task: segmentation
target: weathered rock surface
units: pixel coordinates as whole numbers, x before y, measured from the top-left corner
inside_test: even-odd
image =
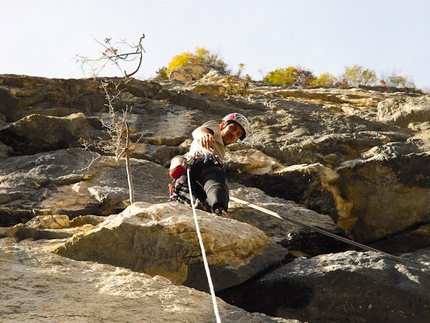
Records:
[[[213,306],[209,295],[191,288],[176,286],[162,276],[151,276],[119,267],[84,261],[76,261],[53,254],[19,246],[2,246],[0,248],[0,269],[2,273],[2,283],[0,287],[0,322],[33,323],[72,322],[86,323],[93,322],[146,322],[154,323],[177,322],[216,322]],[[257,323],[292,323],[300,321],[270,317],[262,314],[252,314],[217,299],[217,306],[222,322]]]
[[[13,148],[16,153],[30,154],[34,154],[39,152],[57,150],[64,148],[75,147],[81,147],[85,140],[97,139],[97,133],[83,113],[77,113],[64,117],[45,116],[38,114],[33,114],[25,117],[15,122],[1,130],[2,141],[6,144]]]
[[[419,98],[410,98],[406,97],[391,98],[381,102],[378,105],[378,118],[380,121],[389,122],[404,127],[408,127],[412,123],[418,122],[419,123],[430,121],[430,96],[424,96]]]
[[[353,235],[360,241],[373,241],[419,226],[423,223],[428,223],[430,219],[430,183],[429,152],[406,154],[399,153],[399,148],[394,144],[375,148],[362,155],[366,157],[346,162],[336,170],[342,178],[341,184],[341,190],[345,199],[351,202],[353,206],[350,214],[357,214],[357,221],[352,230]],[[409,252],[417,249],[413,247],[409,249],[405,245],[402,252]],[[423,248],[427,243],[427,238],[421,237]],[[419,236],[414,239],[418,243]],[[418,165],[424,168],[418,169]],[[417,213],[422,214],[417,217]]]
[[[119,110],[129,107],[131,167],[137,203],[130,206],[125,164],[99,151],[93,141],[110,139],[103,126],[109,118],[105,91],[100,88],[101,79],[63,80],[11,75],[0,75],[0,229],[2,272],[9,273],[2,288],[1,319],[6,322],[83,321],[214,322],[208,295],[194,289],[207,290],[207,282],[190,208],[182,205],[175,207],[167,203],[169,178],[166,167],[172,157],[188,150],[190,131],[209,119],[219,120],[233,110],[245,114],[254,126],[249,140],[230,146],[225,166],[231,184],[231,194],[283,215],[284,221],[232,201],[229,211],[230,219],[223,219],[198,211],[198,216],[216,288],[222,298],[251,312],[262,312],[285,319],[244,312],[221,301],[223,322],[328,322],[336,321],[367,322],[423,322],[428,315],[429,294],[428,249],[430,245],[430,155],[429,96],[418,92],[388,88],[314,89],[296,89],[251,82],[245,89],[240,79],[228,78],[205,70],[191,75],[191,83],[106,79],[107,91],[122,90],[114,107]],[[355,247],[289,222],[288,217],[394,254],[412,253],[395,259],[382,253],[344,252]],[[83,294],[85,285],[91,286],[89,296]],[[188,72],[178,71],[178,75],[186,76]],[[78,303],[88,304],[88,311]],[[94,151],[84,150],[83,143]],[[195,304],[203,305],[201,313]]]
[[[362,253],[350,252],[317,256],[311,259],[299,258],[261,278],[245,285],[231,293],[226,293],[229,302],[246,309],[256,311],[263,310],[270,315],[293,318],[310,322],[428,322],[430,311],[430,278],[429,274],[430,254],[428,250],[405,259],[393,258],[371,252]],[[261,294],[265,294],[265,298],[257,297]]]
[[[179,81],[183,83],[185,83],[199,80],[200,79],[210,71],[210,68],[206,66],[202,65],[200,65],[190,64],[177,69],[171,71],[169,75],[169,79],[172,81]]]
[[[66,214],[72,216],[91,214],[102,215],[108,215],[123,210],[126,206],[125,201],[128,196],[128,191],[125,165],[123,161],[117,162],[111,157],[102,157],[80,148],[75,149],[65,149],[30,155],[15,156],[2,161],[2,169],[0,197],[1,204],[0,219],[2,226],[8,225],[27,220],[36,215],[43,214]],[[147,161],[134,159],[132,165],[136,179],[134,185],[136,197],[141,201],[154,203],[167,201],[167,195],[169,178],[164,167]]]

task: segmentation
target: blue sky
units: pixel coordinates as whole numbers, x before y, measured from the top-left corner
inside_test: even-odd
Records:
[[[174,56],[189,51],[193,52],[197,47],[203,47],[219,55],[235,72],[241,62],[245,65],[244,72],[250,74],[254,80],[259,80],[270,71],[289,66],[300,66],[312,71],[317,75],[327,72],[340,76],[346,66],[357,64],[375,71],[379,78],[394,73],[410,78],[418,88],[430,89],[430,45],[428,32],[430,28],[430,1],[424,0],[222,0],[215,1],[195,0],[60,0],[0,0],[0,74],[20,74],[60,78],[80,78],[86,76],[75,59],[78,54],[95,59],[103,49],[97,42],[109,37],[114,41],[125,41],[132,45],[137,43],[143,32],[146,36],[142,43],[146,52],[140,71],[134,76],[143,80],[155,76],[158,69],[167,65]],[[107,68],[101,73],[110,76],[118,74],[117,70]]]

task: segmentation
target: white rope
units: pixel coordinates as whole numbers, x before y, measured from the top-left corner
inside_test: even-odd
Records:
[[[221,320],[219,314],[215,293],[212,281],[208,263],[207,261],[206,254],[203,242],[197,219],[196,209],[194,204],[192,191],[190,177],[190,170],[188,167],[187,171],[188,187],[189,187],[190,199],[193,212],[193,216],[196,229],[202,254],[202,256],[207,277],[213,305],[215,315],[217,323],[221,323]]]
[[[250,207],[262,212],[280,219],[286,220],[292,223],[312,230],[322,234],[352,245],[370,251],[378,252],[387,256],[394,258],[399,259],[399,258],[395,256],[374,248],[365,245],[346,238],[342,237],[319,228],[314,226],[308,225],[300,221],[291,218],[286,216],[282,216],[277,213],[262,207],[241,199],[237,198],[231,196],[230,199],[236,202]]]

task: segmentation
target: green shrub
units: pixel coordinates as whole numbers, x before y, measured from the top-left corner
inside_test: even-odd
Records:
[[[374,71],[369,69],[365,69],[365,68],[359,65],[356,64],[351,67],[346,66],[344,72],[342,76],[345,81],[351,86],[356,86],[363,85],[367,86],[374,85],[377,81],[378,79]]]
[[[404,76],[398,75],[394,72],[392,72],[388,77],[386,81],[385,81],[387,85],[392,87],[407,88],[415,88],[415,86],[414,82],[409,80],[408,77]]]
[[[168,80],[167,67],[164,66],[164,67],[159,68],[156,72],[157,75],[156,76],[154,79],[159,81]]]

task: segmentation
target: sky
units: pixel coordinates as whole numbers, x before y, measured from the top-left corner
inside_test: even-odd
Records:
[[[134,77],[145,80],[156,76],[159,69],[168,65],[174,56],[203,47],[223,60],[233,72],[237,72],[240,64],[244,64],[243,74],[248,74],[255,80],[260,80],[271,71],[291,66],[299,66],[313,72],[316,76],[327,72],[337,76],[342,74],[347,66],[358,65],[374,71],[380,79],[393,73],[406,77],[421,89],[430,90],[430,0],[196,0],[0,0],[0,74],[19,74],[55,78],[81,78],[90,76],[90,65],[76,62],[78,56],[94,59],[99,58],[104,49],[101,44],[105,38],[111,38],[111,43],[125,52],[138,43],[141,36],[146,34],[141,43],[145,51],[141,67]],[[121,76],[121,71],[108,65],[98,76]],[[129,73],[134,70],[135,64],[122,67]]]

